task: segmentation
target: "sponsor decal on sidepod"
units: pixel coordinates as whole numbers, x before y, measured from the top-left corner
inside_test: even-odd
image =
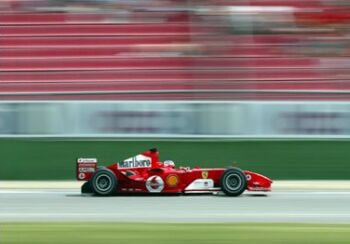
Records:
[[[169,174],[166,180],[167,185],[170,187],[176,187],[178,185],[179,181],[178,176],[174,174],[171,174],[170,176]]]
[[[156,193],[160,193],[164,188],[164,182],[160,176],[152,176],[148,178],[146,182],[146,187],[149,192]]]

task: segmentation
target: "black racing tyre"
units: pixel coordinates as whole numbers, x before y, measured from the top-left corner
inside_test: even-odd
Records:
[[[118,183],[117,178],[114,173],[110,170],[106,168],[101,168],[96,171],[93,176],[91,182],[92,188],[94,193],[98,195],[105,196],[112,195],[115,191]]]
[[[247,184],[246,176],[242,170],[238,168],[228,168],[223,174],[220,181],[221,185],[221,188],[224,193],[229,196],[238,196],[240,195],[246,190]]]
[[[88,181],[84,183],[81,188],[81,193],[85,194],[86,193],[93,193],[93,191],[92,186],[90,181]]]

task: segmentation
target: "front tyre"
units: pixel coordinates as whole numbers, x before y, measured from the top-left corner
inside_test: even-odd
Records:
[[[117,185],[117,179],[114,173],[110,170],[106,168],[102,168],[95,172],[92,178],[91,182],[92,188],[94,193],[98,195],[105,196],[111,195],[115,192]]]
[[[221,188],[224,193],[229,196],[238,196],[242,194],[245,190],[247,186],[247,182],[246,177],[244,173],[241,169],[237,168],[228,168],[223,174],[220,181],[221,183]]]

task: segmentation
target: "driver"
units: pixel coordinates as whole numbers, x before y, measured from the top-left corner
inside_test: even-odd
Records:
[[[165,160],[163,163],[165,168],[166,167],[175,168],[175,163],[171,160]]]

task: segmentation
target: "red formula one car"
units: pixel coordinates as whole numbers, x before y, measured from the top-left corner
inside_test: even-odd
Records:
[[[105,196],[126,193],[172,194],[193,193],[208,193],[223,192],[227,195],[232,196],[240,196],[245,190],[252,191],[270,191],[272,180],[262,175],[252,172],[233,167],[229,168],[194,168],[182,167],[176,168],[174,163],[171,161],[160,162],[157,149],[151,149],[151,150],[106,167],[97,167],[97,160],[92,158],[79,158],[77,161],[77,179],[81,181],[86,181],[82,187],[82,193],[92,193]]]

